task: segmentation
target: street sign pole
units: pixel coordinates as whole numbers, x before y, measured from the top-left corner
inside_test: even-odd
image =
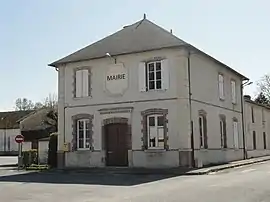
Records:
[[[17,135],[15,138],[15,140],[18,144],[18,170],[23,167],[23,161],[22,148],[22,144],[24,141],[24,136],[20,135]]]
[[[22,168],[22,143],[18,143],[18,169]]]

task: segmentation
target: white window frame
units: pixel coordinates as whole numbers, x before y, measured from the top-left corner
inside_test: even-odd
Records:
[[[148,149],[165,149],[165,142],[164,129],[165,131],[164,122],[162,126],[158,126],[158,117],[162,117],[164,121],[164,115],[158,114],[154,114],[156,115],[148,115],[147,118],[147,131],[148,145]],[[151,138],[150,134],[152,128],[155,132],[155,146],[152,146],[151,143],[150,138]],[[149,122],[150,122],[149,120],[151,117],[154,118],[155,122],[155,126],[150,126]],[[159,146],[159,139],[161,140],[163,139],[163,146]],[[159,134],[159,129],[163,129],[163,133],[161,134]],[[160,138],[161,136],[162,138]]]
[[[149,91],[158,90],[162,90],[162,83],[165,81],[162,81],[162,61],[152,61],[154,62],[150,62],[146,63],[146,71],[147,77],[146,75],[147,90]],[[149,72],[150,66],[150,65],[154,65],[154,71],[150,71],[154,73],[154,80],[149,81],[151,80],[149,78],[150,70]],[[154,82],[154,88],[150,89],[150,82]],[[157,70],[157,63],[161,64],[160,65],[160,70]],[[157,79],[157,73],[160,72],[160,79]],[[157,88],[157,82],[160,82],[160,88]]]
[[[76,70],[76,82],[75,86],[76,90],[76,94],[75,97],[77,98],[88,97],[89,95],[89,70],[87,69],[83,69],[79,70]],[[80,90],[78,88],[79,86]]]
[[[225,100],[224,84],[224,75],[223,74],[219,74],[218,77],[218,83],[219,93],[219,97],[221,100]]]
[[[200,142],[200,148],[205,148],[205,129],[204,118],[206,118],[202,115],[199,115],[199,126]],[[201,126],[200,124],[201,122]]]
[[[234,143],[234,147],[235,149],[239,149],[239,125],[238,121],[234,120],[233,121],[233,133]]]
[[[236,94],[236,84],[235,80],[231,80],[231,91],[232,99],[232,103],[235,104],[237,103]]]
[[[77,132],[76,130],[77,136],[77,149],[80,150],[86,150],[90,149],[90,140],[91,136],[90,131],[90,120],[88,119],[81,119],[77,120]],[[81,123],[79,122],[83,122],[83,130],[82,128],[83,133],[83,137],[81,139],[79,135],[80,129],[79,124]],[[84,146],[80,147],[80,139],[84,140],[83,141],[83,145]],[[89,132],[89,136],[88,138],[86,137],[87,133],[87,131]],[[88,127],[87,129],[87,125],[88,123]]]

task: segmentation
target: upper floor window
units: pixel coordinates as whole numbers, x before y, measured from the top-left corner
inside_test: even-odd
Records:
[[[220,130],[221,144],[221,148],[227,148],[227,135],[226,131],[227,133],[226,126],[226,117],[224,115],[220,115]]]
[[[262,111],[262,125],[265,125],[265,114],[263,108]]]
[[[88,119],[81,119],[77,121],[77,148],[80,149],[86,149],[90,148],[90,129],[89,124],[90,126],[90,120]]]
[[[139,65],[139,87],[140,91],[160,90],[165,90],[169,88],[169,70],[168,61],[169,60],[165,59],[163,60],[159,60],[146,63],[142,62]]]
[[[89,81],[90,83],[89,74],[89,70],[87,69],[84,69],[80,70],[76,70],[75,87],[75,96],[78,97],[85,97],[89,96]]]
[[[236,82],[233,80],[231,80],[231,89],[232,103],[235,104],[236,104]]]
[[[225,99],[224,86],[224,75],[220,74],[219,75],[218,80],[219,78],[219,85],[218,83],[219,89],[219,98],[223,100]]]
[[[254,114],[254,109],[251,105],[251,115],[252,123],[255,123]]]

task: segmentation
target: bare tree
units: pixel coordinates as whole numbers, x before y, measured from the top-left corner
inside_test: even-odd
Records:
[[[263,76],[257,84],[259,88],[260,94],[261,94],[267,98],[267,100],[270,100],[270,74],[267,74]]]
[[[22,111],[30,110],[34,109],[34,105],[32,101],[27,99],[28,98],[18,98],[15,102],[15,110]]]
[[[49,94],[48,97],[45,98],[43,104],[45,107],[52,108],[56,108],[57,106],[57,102],[58,104],[57,100],[58,98],[56,94]]]

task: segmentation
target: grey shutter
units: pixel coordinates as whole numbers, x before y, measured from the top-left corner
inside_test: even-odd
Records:
[[[72,135],[72,151],[76,151],[77,149],[77,119],[73,119],[73,123],[72,128],[73,128]]]
[[[84,69],[83,71],[82,69],[82,96],[85,97],[89,96],[89,73],[88,69]]]
[[[165,59],[161,61],[161,68],[162,72],[161,70],[162,89],[166,90],[169,89],[169,81],[170,83],[169,78],[169,63],[168,59]]]
[[[76,87],[76,97],[82,97],[82,72],[83,71],[79,70],[77,71],[76,72],[76,81],[75,79],[76,85],[75,83]]]
[[[139,64],[138,71],[138,79],[139,91],[141,92],[145,92],[146,90],[146,69],[145,64],[144,62],[140,62]]]

